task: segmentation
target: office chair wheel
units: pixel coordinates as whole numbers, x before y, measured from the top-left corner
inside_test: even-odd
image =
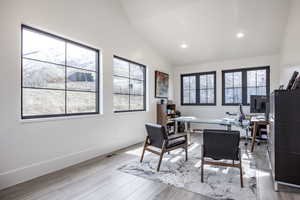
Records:
[[[248,142],[245,142],[244,145],[247,146],[248,144]]]

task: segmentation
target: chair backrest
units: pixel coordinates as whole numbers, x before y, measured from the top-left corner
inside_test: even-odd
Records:
[[[155,124],[151,124],[149,123],[145,125],[146,127],[147,133],[149,137],[150,145],[154,146],[158,148],[162,148],[163,142],[164,140],[168,138],[168,137],[166,133],[165,127],[160,125]]]
[[[204,157],[208,157],[212,158],[216,160],[224,159],[235,160],[239,160],[239,152],[240,132],[238,131],[216,130],[213,130],[205,129],[203,135]]]

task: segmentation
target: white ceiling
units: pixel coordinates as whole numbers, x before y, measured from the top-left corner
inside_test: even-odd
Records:
[[[241,58],[244,57],[268,55],[279,53],[289,11],[289,0],[120,0],[131,24],[158,52],[164,56],[174,65],[182,65],[210,61]],[[241,31],[245,33],[245,37],[241,39],[237,39],[236,34]],[[184,42],[190,46],[184,50],[179,46]]]

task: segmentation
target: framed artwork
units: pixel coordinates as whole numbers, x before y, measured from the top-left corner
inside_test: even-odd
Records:
[[[169,75],[165,73],[157,71],[155,71],[155,97],[158,98],[168,98],[169,82]]]

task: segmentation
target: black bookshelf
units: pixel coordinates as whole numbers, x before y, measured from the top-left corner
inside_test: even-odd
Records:
[[[276,90],[271,94],[270,103],[270,136],[268,148],[268,152],[274,180],[275,187],[276,191],[278,184],[283,184],[298,187],[300,187],[300,90]]]

